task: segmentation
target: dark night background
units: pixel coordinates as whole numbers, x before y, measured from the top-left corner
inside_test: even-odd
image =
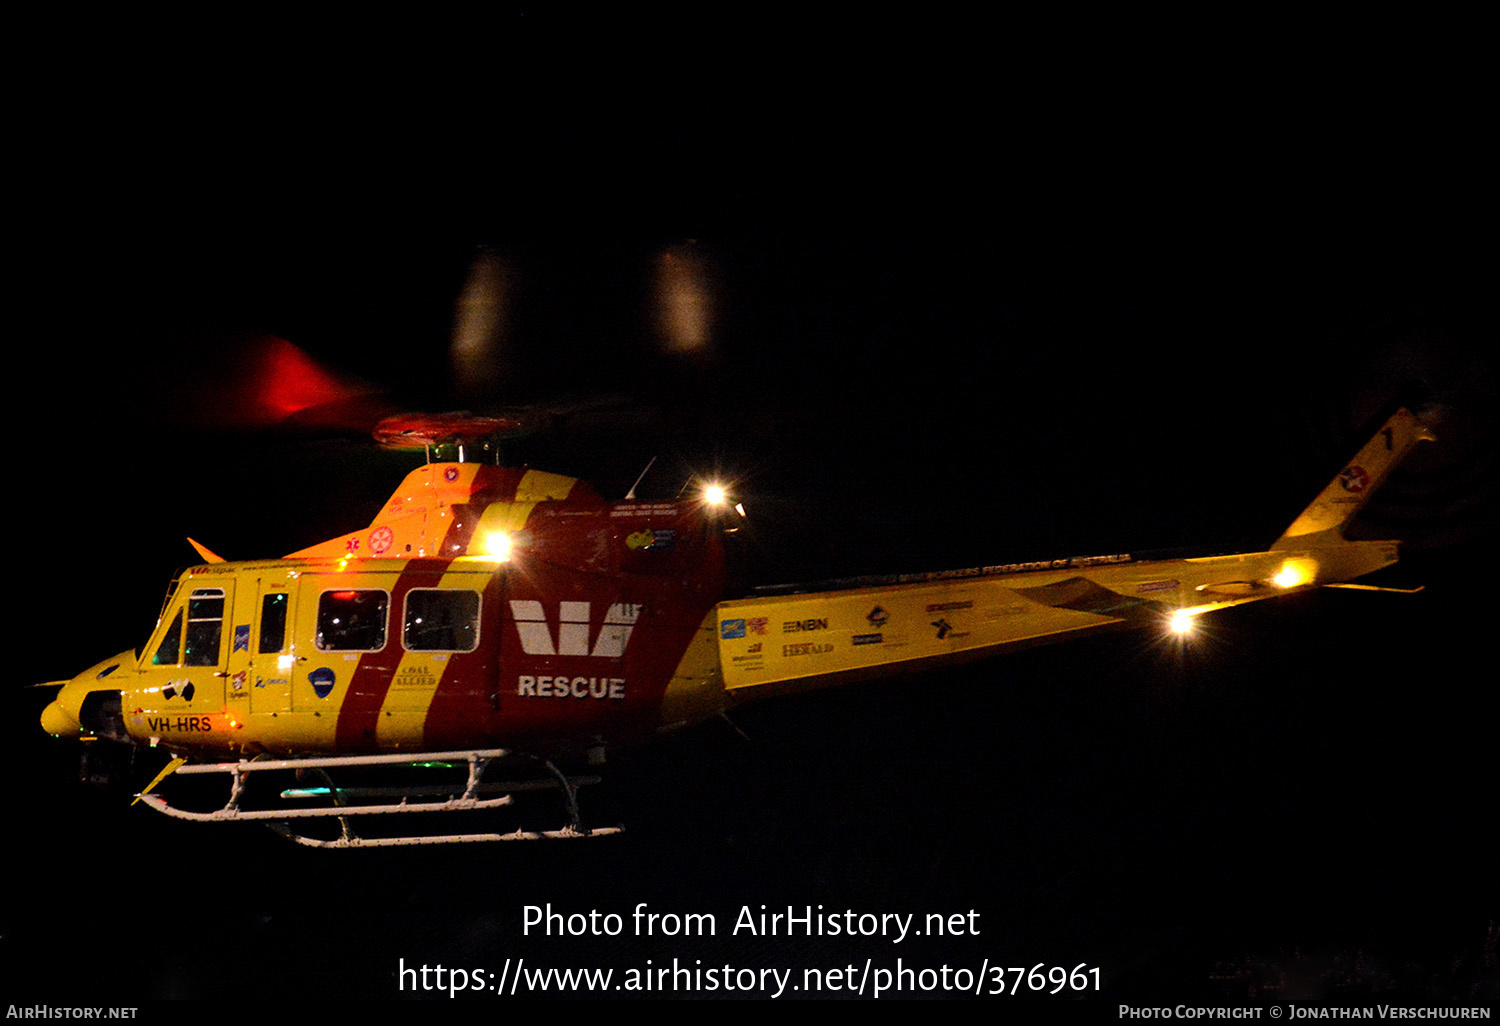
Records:
[[[585,81],[499,71],[446,116],[396,84],[344,87],[321,107],[296,97],[303,80],[131,119],[112,101],[86,127],[40,116],[21,233],[9,499],[17,620],[4,718],[10,870],[0,913],[0,999],[7,1003],[396,998],[396,964],[630,966],[679,960],[750,967],[1054,965],[1103,967],[1105,1004],[1283,1000],[1496,1002],[1500,911],[1493,840],[1495,694],[1485,577],[1494,539],[1496,474],[1492,169],[1459,67],[1437,81],[1385,60],[1311,73],[1306,89],[1202,66],[1141,78],[981,71],[970,59],[938,75],[895,71],[876,59],[792,82],[758,65]],[[1423,403],[1440,434],[1372,504],[1370,529],[1410,539],[1402,564],[1378,578],[1418,596],[1328,591],[1226,612],[1186,651],[1132,633],[744,709],[731,729],[715,725],[616,757],[592,809],[628,832],[597,842],[352,853],[300,850],[262,830],[171,822],[75,783],[74,755],[35,726],[47,695],[21,685],[64,677],[145,637],[190,535],[229,558],[269,557],[365,524],[411,463],[339,430],[240,424],[258,339],[280,337],[394,405],[438,410],[532,403],[572,411],[515,456],[593,481],[613,499],[658,455],[650,487],[671,494],[688,472],[728,474],[750,511],[749,560],[760,583],[1164,548],[1257,549],[1269,543],[1400,400]],[[940,941],[725,937],[740,905],[876,912],[980,912],[981,935]],[[493,386],[458,395],[447,363],[455,300],[479,252],[505,267],[504,372]],[[525,939],[522,905],[627,913],[641,900],[657,911],[717,913],[718,939]],[[690,262],[714,315],[707,347],[688,356],[666,350],[653,318],[653,270],[667,251]]]

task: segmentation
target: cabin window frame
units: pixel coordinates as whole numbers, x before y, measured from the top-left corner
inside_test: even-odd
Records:
[[[402,642],[404,651],[435,654],[450,653],[462,654],[476,651],[480,647],[482,630],[484,599],[483,591],[470,587],[423,587],[409,589],[404,597],[401,622]],[[412,596],[418,594],[439,594],[455,596],[472,596],[474,604],[471,620],[472,643],[468,648],[436,647],[414,647],[410,642],[411,622],[409,618]]]
[[[291,634],[291,622],[289,617],[291,605],[291,591],[279,590],[263,592],[260,597],[261,601],[257,616],[256,655],[279,655],[288,651],[287,644]],[[268,648],[268,624],[274,624],[278,631],[278,645],[274,648]],[[273,614],[273,606],[278,608]]]
[[[313,643],[316,650],[325,653],[357,653],[378,652],[384,650],[388,644],[390,630],[391,592],[385,588],[362,588],[341,587],[324,589],[319,592],[315,614]],[[371,646],[347,647],[334,647],[325,643],[325,615],[324,602],[330,595],[349,593],[376,595],[381,596],[381,609],[378,643]],[[353,631],[353,627],[345,627],[344,631]]]

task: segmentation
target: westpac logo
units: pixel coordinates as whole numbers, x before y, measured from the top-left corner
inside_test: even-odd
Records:
[[[641,604],[616,603],[608,606],[602,628],[590,649],[591,619],[591,602],[563,601],[559,602],[555,639],[552,625],[548,619],[542,602],[535,600],[511,600],[509,604],[524,652],[529,655],[554,656],[581,656],[615,658],[622,657],[641,609]]]

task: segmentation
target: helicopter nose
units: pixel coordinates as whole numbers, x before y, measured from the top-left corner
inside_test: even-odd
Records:
[[[46,732],[55,736],[67,738],[75,738],[81,735],[81,725],[75,712],[65,708],[60,700],[54,700],[45,707],[40,718],[41,725]]]

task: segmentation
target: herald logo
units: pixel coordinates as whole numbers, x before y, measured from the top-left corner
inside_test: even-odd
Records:
[[[590,650],[591,602],[563,601],[558,604],[558,620],[555,646],[553,629],[547,618],[542,602],[535,600],[511,600],[509,604],[524,652],[529,655],[554,656],[622,657],[641,609],[641,604],[615,603],[608,607],[602,627]]]

